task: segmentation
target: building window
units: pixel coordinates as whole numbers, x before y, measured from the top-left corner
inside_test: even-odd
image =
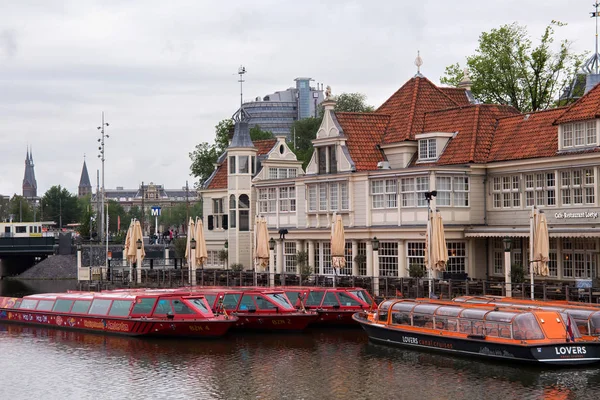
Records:
[[[547,173],[525,174],[525,184],[526,206],[530,207],[534,205],[541,206],[556,206],[556,181],[554,172],[545,172]]]
[[[562,125],[562,148],[566,149],[596,146],[598,142],[597,136],[596,121],[590,121],[586,122],[578,122]]]
[[[381,242],[379,250],[379,276],[398,277],[398,242]]]
[[[412,266],[421,267],[425,273],[426,272],[425,261],[424,263],[425,249],[425,242],[407,242],[407,264],[409,268]]]
[[[291,186],[292,187],[279,187],[279,212],[296,212],[295,187]]]
[[[409,178],[401,178],[402,203],[402,207],[427,207],[427,202],[425,198],[424,193],[429,191],[429,179],[428,175],[423,177]]]
[[[268,190],[266,189],[259,189],[258,192],[259,203],[258,207],[259,213],[263,214],[268,212]]]
[[[327,172],[327,160],[326,156],[327,148],[325,147],[319,147],[317,152],[318,158],[318,173],[321,174],[326,174]]]
[[[521,208],[520,177],[519,175],[510,175],[501,177],[497,176],[493,178],[492,188],[493,204],[493,208]]]
[[[365,256],[365,261],[361,263],[358,263],[358,275],[362,276],[366,276],[367,274],[366,259],[366,243],[364,242],[359,242],[358,245],[358,255]]]
[[[557,252],[557,239],[555,238],[550,238],[549,241],[549,259],[548,263],[549,275],[551,277],[557,277],[558,275]]]
[[[595,184],[594,169],[589,169],[560,171],[561,197],[562,205],[571,205],[594,204],[595,200]]]
[[[329,173],[337,173],[337,163],[336,150],[336,146],[328,146],[329,158]]]
[[[596,243],[595,239],[579,238],[572,239],[570,238],[564,238],[562,242],[563,247],[562,251],[563,277],[567,278],[588,279],[593,277],[593,271],[596,271]]]
[[[337,272],[341,275],[351,276],[352,274],[352,261],[353,257],[352,252],[352,243],[346,240],[345,245],[345,249],[344,254],[346,262],[346,266]]]
[[[248,174],[249,172],[249,156],[238,156],[239,168],[239,173],[242,174]]]
[[[350,209],[349,199],[348,182],[333,182],[327,183],[322,183],[308,185],[308,211],[312,212],[321,211],[346,211]],[[318,210],[317,207],[317,198],[318,200]]]
[[[229,156],[229,173],[231,174],[235,174],[236,172],[236,157],[234,156]]]
[[[327,183],[320,183],[319,186],[319,211],[327,211],[327,192],[328,187]]]
[[[308,188],[308,205],[309,211],[316,212],[317,210],[317,186],[315,185],[309,185]]]
[[[249,196],[245,194],[240,195],[238,200],[239,216],[239,231],[249,231],[250,224],[249,219]]]
[[[223,204],[223,200],[224,199],[221,198],[217,199],[213,199],[213,227],[216,228],[223,228],[223,223],[222,225],[224,211]]]
[[[394,179],[387,179],[385,180],[379,180],[371,181],[372,206],[374,209],[389,208],[397,208],[397,181]]]
[[[230,195],[229,206],[229,215],[230,213],[229,219],[229,223],[231,228],[236,228],[236,199],[234,194]]]
[[[430,160],[434,160],[437,158],[436,149],[436,139],[419,139],[419,161]]]
[[[454,185],[454,190],[453,194],[454,206],[463,207],[469,207],[469,177],[465,176],[459,177],[454,177],[453,181]]]
[[[295,178],[297,175],[297,169],[293,168],[282,168],[270,167],[269,170],[269,179],[280,179]]]
[[[448,260],[447,264],[446,269],[449,273],[466,273],[466,242],[447,242],[448,256]]]
[[[503,240],[500,238],[492,238],[493,252],[493,275],[503,275],[505,266],[504,257],[504,249]]]
[[[297,269],[296,256],[297,258],[296,242],[284,242],[284,257],[285,273],[296,273]]]

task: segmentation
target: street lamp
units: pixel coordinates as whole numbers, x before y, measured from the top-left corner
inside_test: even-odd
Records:
[[[190,241],[190,253],[188,262],[189,270],[189,279],[190,285],[196,285],[195,262],[195,257],[196,241],[193,237]]]
[[[109,138],[109,134],[105,134],[105,127],[109,127],[109,123],[104,121],[104,112],[102,112],[102,122],[101,126],[98,126],[97,129],[100,130],[101,136],[97,141],[101,144],[98,148],[99,151],[98,158],[100,158],[102,163],[102,176],[101,199],[101,222],[99,226],[100,227],[99,231],[101,239],[101,243],[104,238],[103,232],[104,226],[104,209],[105,197],[104,174],[105,148],[105,138]],[[108,231],[106,234],[108,235]]]
[[[373,251],[378,251],[379,249],[379,241],[375,236],[372,240],[372,243]]]
[[[224,248],[227,249],[228,249],[228,240],[225,240],[224,244]]]
[[[378,239],[375,237],[371,240],[372,248],[374,254],[373,261],[371,268],[372,278],[372,293],[377,296],[379,295],[379,247],[380,243]]]
[[[510,257],[511,251],[512,239],[506,236],[503,240],[504,247],[505,261],[504,259],[505,267],[505,295],[508,297],[512,297],[512,291],[511,272]]]
[[[424,195],[427,202],[427,212],[428,210],[427,219],[427,230],[428,230],[426,238],[427,251],[428,261],[428,265],[426,266],[428,270],[429,292],[429,298],[433,298],[433,275],[431,263],[431,250],[432,224],[429,223],[431,217],[430,216],[431,211],[430,207],[430,203],[433,197],[437,197],[437,189],[429,192],[425,192]]]

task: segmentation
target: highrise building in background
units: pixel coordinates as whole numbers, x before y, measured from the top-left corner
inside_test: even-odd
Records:
[[[245,102],[243,105],[244,110],[249,114],[250,118],[248,123],[251,128],[258,125],[262,130],[272,132],[274,136],[280,135],[284,135],[289,138],[291,137],[290,131],[294,122],[306,118],[318,116],[318,105],[324,100],[322,84],[309,85],[313,79],[305,77],[295,78],[296,86],[282,91],[278,91],[261,97],[257,97],[254,101]]]

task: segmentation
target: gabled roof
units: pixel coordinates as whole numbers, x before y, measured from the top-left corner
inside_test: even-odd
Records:
[[[554,120],[554,124],[561,124],[570,122],[594,119],[600,117],[600,85],[597,85],[574,103],[565,109],[563,108],[563,112]]]
[[[454,100],[443,91],[426,78],[421,76],[415,76],[406,83],[375,111],[378,114],[390,115],[390,121],[383,139],[383,143],[393,143],[408,140],[414,140],[414,134],[422,130],[424,115],[426,112],[455,107],[463,105]]]
[[[227,158],[225,155],[222,162],[216,169],[210,177],[204,182],[205,188],[209,190],[216,189],[227,189],[227,177],[228,165]],[[268,139],[264,140],[258,140],[253,142],[253,146],[257,149],[257,156],[259,157],[265,155],[275,146],[277,139]]]
[[[454,137],[449,141],[438,161],[431,164],[444,165],[475,163],[484,163],[487,159],[498,118],[518,114],[517,110],[509,106],[480,104],[426,113],[422,133],[436,132],[455,133]]]
[[[487,160],[489,162],[515,160],[531,158],[547,157],[556,155],[558,151],[558,127],[552,123],[561,115],[565,112],[565,108],[557,108],[524,115],[520,114],[515,116],[499,119]]]
[[[377,168],[377,162],[385,160],[382,153],[376,146],[381,143],[387,126],[390,120],[390,116],[373,113],[362,113],[336,112],[335,116],[344,134],[347,138],[346,145],[355,164],[356,171],[372,170]]]
[[[462,88],[450,87],[438,87],[441,91],[453,100],[460,106],[466,106],[471,105],[466,89]]]

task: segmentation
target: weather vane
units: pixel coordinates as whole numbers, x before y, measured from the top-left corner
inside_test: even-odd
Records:
[[[418,49],[418,54],[414,62],[418,69],[417,74],[420,75],[420,67],[422,66],[423,62],[422,58],[420,56],[420,52]]]
[[[594,3],[593,6],[595,9],[595,11],[590,13],[592,18],[595,18],[596,25],[595,42],[595,52],[594,57],[593,64],[595,67],[595,74],[598,74],[599,55],[598,54],[598,20],[599,14],[598,9],[600,5],[600,3]]]

